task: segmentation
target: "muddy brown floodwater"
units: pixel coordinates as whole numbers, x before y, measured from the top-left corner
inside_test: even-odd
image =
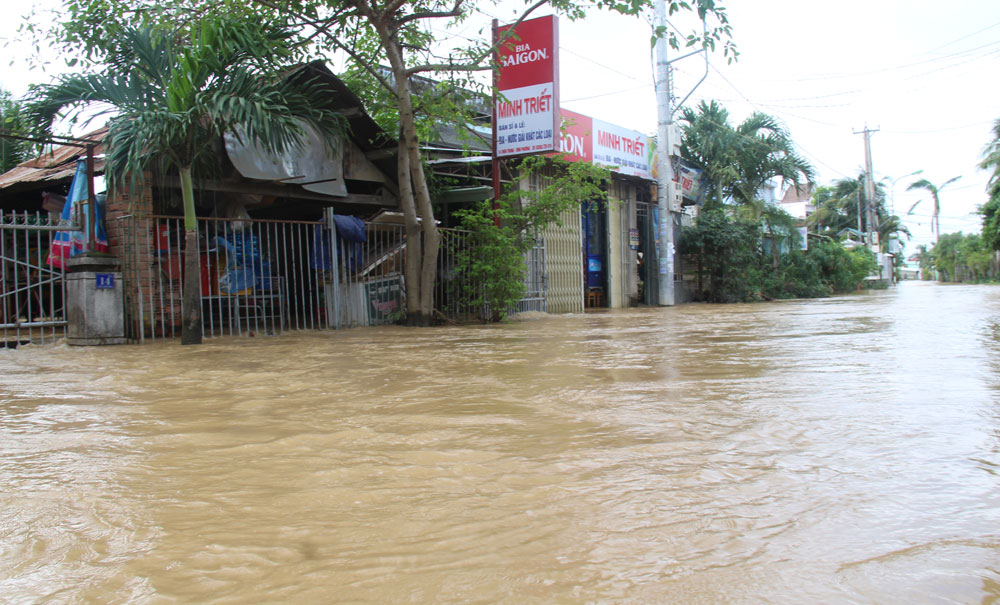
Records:
[[[221,341],[186,348],[173,344],[74,349],[62,344],[0,351],[0,601],[22,603],[472,602],[476,603],[669,602],[879,602],[995,603],[1000,597],[1000,287],[905,283],[896,290],[819,300],[724,306],[687,306],[541,318],[504,325],[418,329],[392,327]]]

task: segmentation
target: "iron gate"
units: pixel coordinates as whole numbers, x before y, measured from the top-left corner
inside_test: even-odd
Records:
[[[524,262],[526,266],[525,277],[525,295],[516,305],[513,311],[517,313],[533,311],[546,312],[546,307],[547,276],[545,262],[545,239],[540,237],[535,240],[534,246],[524,254]]]
[[[66,336],[65,273],[61,264],[54,266],[49,264],[49,252],[58,232],[79,230],[72,226],[61,225],[46,213],[8,212],[0,211],[0,321],[0,348],[11,348],[21,344],[53,342]]]

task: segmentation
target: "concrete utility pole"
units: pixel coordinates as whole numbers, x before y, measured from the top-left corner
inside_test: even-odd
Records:
[[[875,185],[873,173],[870,140],[871,134],[880,130],[878,129],[870,130],[866,124],[864,130],[860,132],[856,131],[853,134],[864,134],[865,170],[865,188],[866,204],[867,242],[872,249],[876,249],[875,235],[878,229],[878,219],[877,210],[874,199],[875,195]]]
[[[657,155],[658,181],[657,196],[659,218],[658,225],[659,242],[658,253],[658,305],[672,307],[675,303],[675,268],[674,215],[680,213],[674,211],[675,189],[671,152],[675,142],[671,140],[674,127],[673,114],[674,110],[672,92],[671,63],[699,53],[705,53],[705,73],[676,107],[681,107],[708,75],[708,62],[707,51],[703,48],[668,61],[668,40],[665,35],[658,37],[655,49],[656,56],[655,83],[658,110]],[[666,0],[657,0],[654,17],[654,27],[661,32],[668,28]]]
[[[670,157],[671,148],[670,133],[673,123],[673,110],[671,106],[670,65],[668,58],[668,43],[665,36],[659,36],[655,47],[656,59],[655,83],[658,112],[658,129],[657,133],[658,151],[658,177],[657,198],[659,215],[658,228],[659,238],[658,261],[658,305],[663,306],[671,306],[675,305],[674,272],[674,260],[675,252],[672,205],[674,193],[673,169]],[[654,26],[661,31],[667,26],[666,0],[657,0],[655,11]]]

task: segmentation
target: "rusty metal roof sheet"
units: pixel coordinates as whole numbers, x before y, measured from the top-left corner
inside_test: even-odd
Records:
[[[86,150],[78,146],[63,145],[58,146],[36,158],[24,162],[0,176],[0,190],[11,192],[35,187],[40,184],[53,184],[72,179],[75,172],[77,159],[85,156]],[[102,173],[104,167],[103,146],[98,146],[95,150],[95,173]],[[87,134],[84,138],[92,140],[103,140],[108,131],[105,127]]]

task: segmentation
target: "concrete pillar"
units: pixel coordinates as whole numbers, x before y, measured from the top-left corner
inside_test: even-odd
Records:
[[[122,277],[118,259],[110,256],[85,253],[67,260],[66,293],[67,317],[67,342],[71,345],[108,345],[125,343]]]

